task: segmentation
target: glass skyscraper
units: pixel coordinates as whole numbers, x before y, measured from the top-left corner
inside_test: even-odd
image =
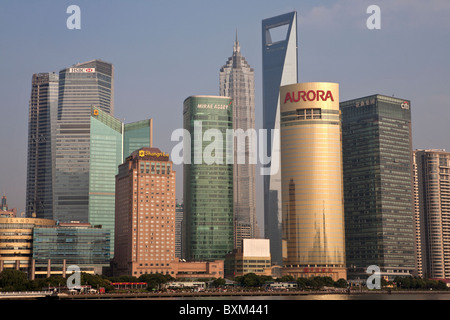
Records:
[[[64,221],[74,220],[88,222],[89,202],[89,186],[91,119],[91,109],[94,105],[100,110],[112,115],[114,107],[113,98],[113,65],[99,60],[95,60],[78,64],[60,71],[59,78],[58,113],[58,124],[56,136],[56,162],[54,192],[54,219]]]
[[[184,129],[190,133],[191,139],[191,151],[183,150],[188,153],[185,159],[183,171],[184,179],[184,205],[186,225],[186,259],[210,261],[220,259],[225,259],[226,254],[230,253],[234,248],[233,215],[233,166],[232,161],[227,160],[227,153],[225,149],[226,131],[233,128],[232,100],[228,97],[216,96],[191,96],[185,100],[183,113],[184,121]]]
[[[220,69],[220,95],[223,96],[231,97],[233,101],[233,126],[234,130],[241,129],[246,134],[245,140],[235,138],[234,155],[234,214],[236,222],[236,231],[235,235],[237,248],[241,248],[242,237],[238,236],[243,232],[239,230],[248,230],[250,231],[246,237],[258,237],[257,230],[255,188],[255,164],[250,163],[253,156],[251,146],[256,145],[257,141],[250,141],[253,137],[252,132],[255,132],[255,105],[254,70],[250,66],[241,52],[239,42],[236,35],[232,56],[228,60],[226,64]],[[238,163],[238,153],[245,157],[245,163]]]
[[[144,120],[127,124],[124,123],[96,107],[92,107],[90,121],[89,175],[88,188],[88,207],[87,216],[81,221],[90,223],[93,225],[100,225],[111,233],[111,249],[114,249],[115,201],[115,177],[118,171],[118,166],[124,162],[126,158],[135,150],[129,151],[136,146],[150,146],[151,140],[151,120]]]
[[[39,73],[32,76],[32,85],[31,96],[29,104],[28,137],[27,173],[26,206],[26,214],[29,218],[35,215],[41,218],[48,219],[53,218],[53,195],[55,140],[55,134],[57,117],[58,97],[58,88],[59,78],[57,73]]]
[[[152,145],[152,120],[148,119],[127,124],[113,117],[114,103],[114,69],[112,64],[99,60],[93,60],[62,69],[58,74],[51,73],[34,75],[30,103],[27,187],[27,216],[35,213],[37,217],[57,220],[63,222],[78,221],[102,226],[111,232],[111,248],[114,248],[114,229],[115,177],[119,166],[134,150]]]
[[[415,269],[415,237],[413,195],[411,121],[410,101],[378,94],[339,103],[342,114],[344,177],[344,195],[347,265],[349,269],[349,277],[372,265],[379,266],[382,276],[387,276],[391,279],[396,276],[412,274]]]
[[[265,237],[270,239],[270,243],[273,263],[278,264],[282,263],[281,250],[282,225],[281,194],[281,173],[279,152],[280,148],[279,135],[273,135],[272,130],[280,130],[280,115],[279,92],[280,86],[298,83],[298,75],[297,12],[292,12],[282,15],[262,20],[262,62],[263,100],[263,127],[267,132],[266,156],[271,158],[271,163],[265,164],[264,183],[264,223]]]

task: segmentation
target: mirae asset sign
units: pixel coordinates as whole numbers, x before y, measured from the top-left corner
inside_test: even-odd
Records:
[[[69,73],[92,73],[96,71],[96,69],[94,68],[69,68]]]

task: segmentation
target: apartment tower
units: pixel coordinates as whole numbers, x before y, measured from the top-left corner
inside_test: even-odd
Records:
[[[416,150],[414,153],[416,168],[414,175],[417,181],[417,185],[415,201],[418,205],[418,216],[416,220],[418,223],[418,264],[421,268],[421,275],[426,278],[441,279],[450,279],[450,153],[443,150]]]

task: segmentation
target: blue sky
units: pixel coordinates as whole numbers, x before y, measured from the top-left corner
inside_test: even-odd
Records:
[[[115,67],[115,116],[128,122],[149,118],[154,118],[154,145],[169,153],[176,142],[170,142],[171,131],[182,127],[182,103],[189,95],[204,94],[218,95],[219,70],[231,54],[236,30],[241,44],[241,51],[256,73],[256,124],[259,129],[262,123],[261,82],[261,20],[295,10],[298,14],[299,68],[300,82],[321,81],[340,83],[340,101],[378,93],[411,100],[414,148],[443,148],[450,152],[450,63],[450,2],[446,0],[386,0],[382,1],[348,0],[323,1],[259,0],[222,1],[208,0],[119,0],[23,1],[3,0],[0,4],[0,193],[6,193],[10,207],[16,207],[20,213],[25,207],[28,102],[31,89],[32,73],[58,71],[73,64],[97,58],[113,63]],[[70,30],[66,28],[67,7],[74,4],[81,8],[81,30]],[[381,30],[370,30],[366,27],[367,7],[374,4],[381,8]],[[182,170],[178,168],[177,198],[182,196]],[[258,193],[262,193],[262,185],[258,179]],[[257,215],[262,226],[262,211]]]

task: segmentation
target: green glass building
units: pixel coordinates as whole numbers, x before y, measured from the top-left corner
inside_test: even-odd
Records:
[[[199,260],[208,261],[222,259],[233,250],[234,245],[233,208],[233,162],[227,161],[226,142],[227,129],[233,129],[232,101],[230,97],[216,96],[191,96],[185,100],[183,112],[184,120],[184,129],[190,133],[191,149],[185,159],[183,171],[184,177],[184,204],[186,224],[186,258],[190,260]]]
[[[118,172],[118,166],[123,163],[128,156],[139,146],[138,149],[142,147],[151,145],[152,119],[126,124],[96,107],[92,107],[90,121],[90,145],[88,211],[88,216],[85,222],[88,222],[93,225],[100,225],[111,232],[111,251],[114,247],[115,203],[115,177]]]
[[[35,227],[33,230],[33,257],[38,274],[41,269],[46,270],[49,259],[52,265],[52,270],[61,270],[65,266],[75,265],[79,266],[82,271],[92,270],[92,268],[98,268],[100,272],[103,267],[108,267],[110,260],[110,232],[102,228],[95,228],[87,224],[67,223],[69,224],[61,224],[54,227]]]
[[[349,278],[365,272],[365,268],[374,265],[378,266],[382,275],[391,279],[397,276],[412,274],[415,269],[415,234],[413,196],[411,118],[410,101],[378,94],[339,103],[342,113],[344,192],[345,225],[347,265]]]

